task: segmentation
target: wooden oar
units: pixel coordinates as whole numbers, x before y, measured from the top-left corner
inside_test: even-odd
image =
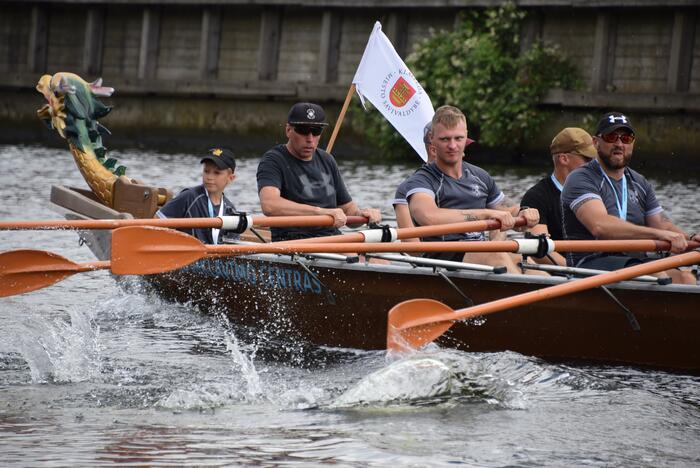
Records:
[[[321,243],[300,245],[277,243],[245,245],[205,245],[192,236],[176,231],[152,227],[124,227],[114,231],[112,237],[112,262],[101,262],[77,264],[55,254],[40,251],[24,250],[0,253],[0,297],[35,290],[52,284],[76,272],[110,268],[113,274],[131,275],[163,273],[186,266],[202,258],[263,253],[334,253],[357,252],[434,252],[445,251],[498,252],[513,247],[512,241],[494,242],[343,243],[325,244]],[[601,251],[619,251],[622,245],[628,250],[663,250],[669,248],[668,243],[657,241],[597,241],[605,244]]]
[[[54,253],[37,250],[18,250],[0,253],[0,297],[4,297],[28,292],[49,286],[75,273],[110,268],[110,262],[106,261],[91,262],[78,264]]]
[[[131,226],[151,226],[167,228],[221,228],[226,223],[238,225],[240,216],[229,216],[209,218],[123,219],[77,220],[12,221],[0,221],[0,230],[51,230],[56,229],[71,230],[114,229]],[[329,215],[315,215],[313,216],[251,216],[253,227],[309,227],[332,226],[335,220]],[[365,216],[347,216],[347,224],[365,224],[368,220]]]
[[[430,299],[415,299],[402,302],[393,307],[388,313],[387,336],[387,348],[391,350],[403,350],[420,347],[438,338],[444,333],[458,320],[477,317],[526,305],[637,277],[679,267],[700,263],[700,251],[691,251],[685,253],[622,269],[583,279],[573,281],[462,309],[454,310],[441,302]]]
[[[295,244],[286,242],[246,245],[205,245],[192,236],[176,231],[151,227],[127,227],[115,230],[112,235],[112,272],[116,274],[149,274],[162,273],[183,267],[205,257],[216,257],[236,255],[268,253],[286,254],[291,253],[316,253],[419,252],[519,252],[520,244],[516,241],[470,242],[419,242],[389,243],[309,243]],[[654,251],[669,250],[670,242],[649,240],[624,241],[557,241],[554,246],[564,245],[568,247],[564,251],[597,251],[601,252],[632,251]]]
[[[393,240],[410,239],[408,238],[439,236],[472,232],[496,230],[501,228],[500,221],[492,219],[487,220],[473,221],[407,228],[391,229]],[[379,229],[372,229],[346,234],[289,241],[285,241],[285,243],[301,244],[308,243],[332,243],[355,242],[378,242],[383,232]],[[523,216],[515,218],[515,227],[526,226],[526,220]]]

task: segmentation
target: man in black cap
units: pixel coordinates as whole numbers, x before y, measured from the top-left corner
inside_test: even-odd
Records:
[[[275,146],[263,155],[257,168],[257,179],[259,196],[263,213],[269,216],[300,215],[331,215],[334,219],[334,226],[326,228],[271,228],[272,241],[306,238],[339,234],[338,227],[345,225],[347,216],[365,216],[372,222],[378,222],[382,219],[379,210],[371,208],[359,209],[349,194],[333,157],[328,153],[318,147],[321,134],[327,125],[323,108],[317,104],[301,102],[294,105],[290,110],[285,128],[287,143]]]
[[[579,240],[608,239],[654,239],[667,241],[671,243],[673,253],[680,253],[687,248],[689,239],[700,241],[700,235],[690,236],[676,226],[665,216],[652,187],[643,176],[629,167],[634,147],[635,133],[629,118],[620,112],[609,112],[600,119],[593,140],[598,158],[572,172],[566,180],[561,195],[565,238]],[[620,252],[616,253],[567,253],[567,263],[572,266],[612,271],[646,261],[644,256],[631,253]],[[671,277],[675,283],[695,284],[695,279],[691,273],[673,269],[657,275]]]
[[[163,218],[185,218],[220,217],[235,211],[235,206],[224,194],[224,190],[235,178],[235,170],[236,164],[233,154],[229,149],[216,147],[211,149],[201,158],[202,168],[202,185],[186,188],[156,212],[156,217]],[[195,229],[179,229],[207,244],[218,244],[220,240],[220,229],[197,228]]]

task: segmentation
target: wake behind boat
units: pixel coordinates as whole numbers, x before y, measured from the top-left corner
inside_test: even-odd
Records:
[[[383,349],[386,345],[388,311],[399,302],[417,298],[433,298],[455,308],[484,303],[570,281],[567,277],[537,277],[484,271],[454,262],[433,262],[420,258],[388,256],[389,264],[354,262],[343,256],[327,254],[291,255],[260,254],[252,255],[205,258],[175,271],[144,276],[144,281],[163,299],[194,304],[204,312],[225,313],[233,324],[265,328],[315,345],[367,349]],[[439,340],[440,345],[473,352],[510,350],[551,360],[571,360],[656,367],[700,374],[700,351],[693,340],[700,330],[700,317],[696,311],[700,289],[694,286],[666,285],[640,281],[625,281],[605,289],[597,288],[508,310],[457,324]],[[116,164],[92,149],[102,147],[95,121],[91,144],[81,146],[71,143],[71,150],[92,190],[82,190],[60,186],[52,187],[51,201],[69,219],[99,220],[106,219],[150,218],[157,207],[167,199],[168,191],[138,184],[107,168]],[[96,257],[102,261],[111,260],[111,231],[87,230],[80,233]],[[47,92],[55,101],[72,76],[55,76],[50,80],[56,84]],[[91,123],[101,112],[87,112],[78,117]],[[65,106],[43,113],[52,118],[66,110]]]

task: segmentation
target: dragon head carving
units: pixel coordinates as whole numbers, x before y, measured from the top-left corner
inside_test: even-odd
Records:
[[[105,159],[106,151],[102,143],[102,136],[111,133],[96,120],[105,116],[111,111],[111,107],[106,106],[97,99],[98,96],[111,96],[115,89],[102,86],[102,79],[89,83],[76,74],[64,72],[60,72],[53,75],[43,75],[35,88],[45,97],[47,103],[37,111],[38,116],[50,128],[55,130],[73,146],[84,153],[93,153],[99,162],[108,170],[116,176],[124,175],[126,171],[125,166],[116,166],[116,159]]]

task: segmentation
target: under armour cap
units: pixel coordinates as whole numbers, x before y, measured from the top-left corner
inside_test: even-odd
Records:
[[[596,131],[596,135],[604,135],[620,128],[625,128],[634,134],[634,129],[632,126],[629,118],[623,114],[618,112],[610,112],[603,116],[598,123]]]
[[[230,168],[235,172],[236,164],[232,151],[226,148],[215,147],[209,150],[207,154],[201,159],[200,163],[204,163],[206,161],[210,161],[216,165],[220,169],[226,169]]]
[[[573,127],[568,127],[559,132],[552,141],[550,147],[550,151],[552,155],[563,153],[577,154],[586,158],[592,159],[596,157],[597,152],[593,144],[592,137],[584,129]]]
[[[325,113],[322,107],[317,104],[305,102],[301,102],[293,105],[288,114],[288,123],[291,125],[302,125],[325,126],[329,125],[325,121]]]

